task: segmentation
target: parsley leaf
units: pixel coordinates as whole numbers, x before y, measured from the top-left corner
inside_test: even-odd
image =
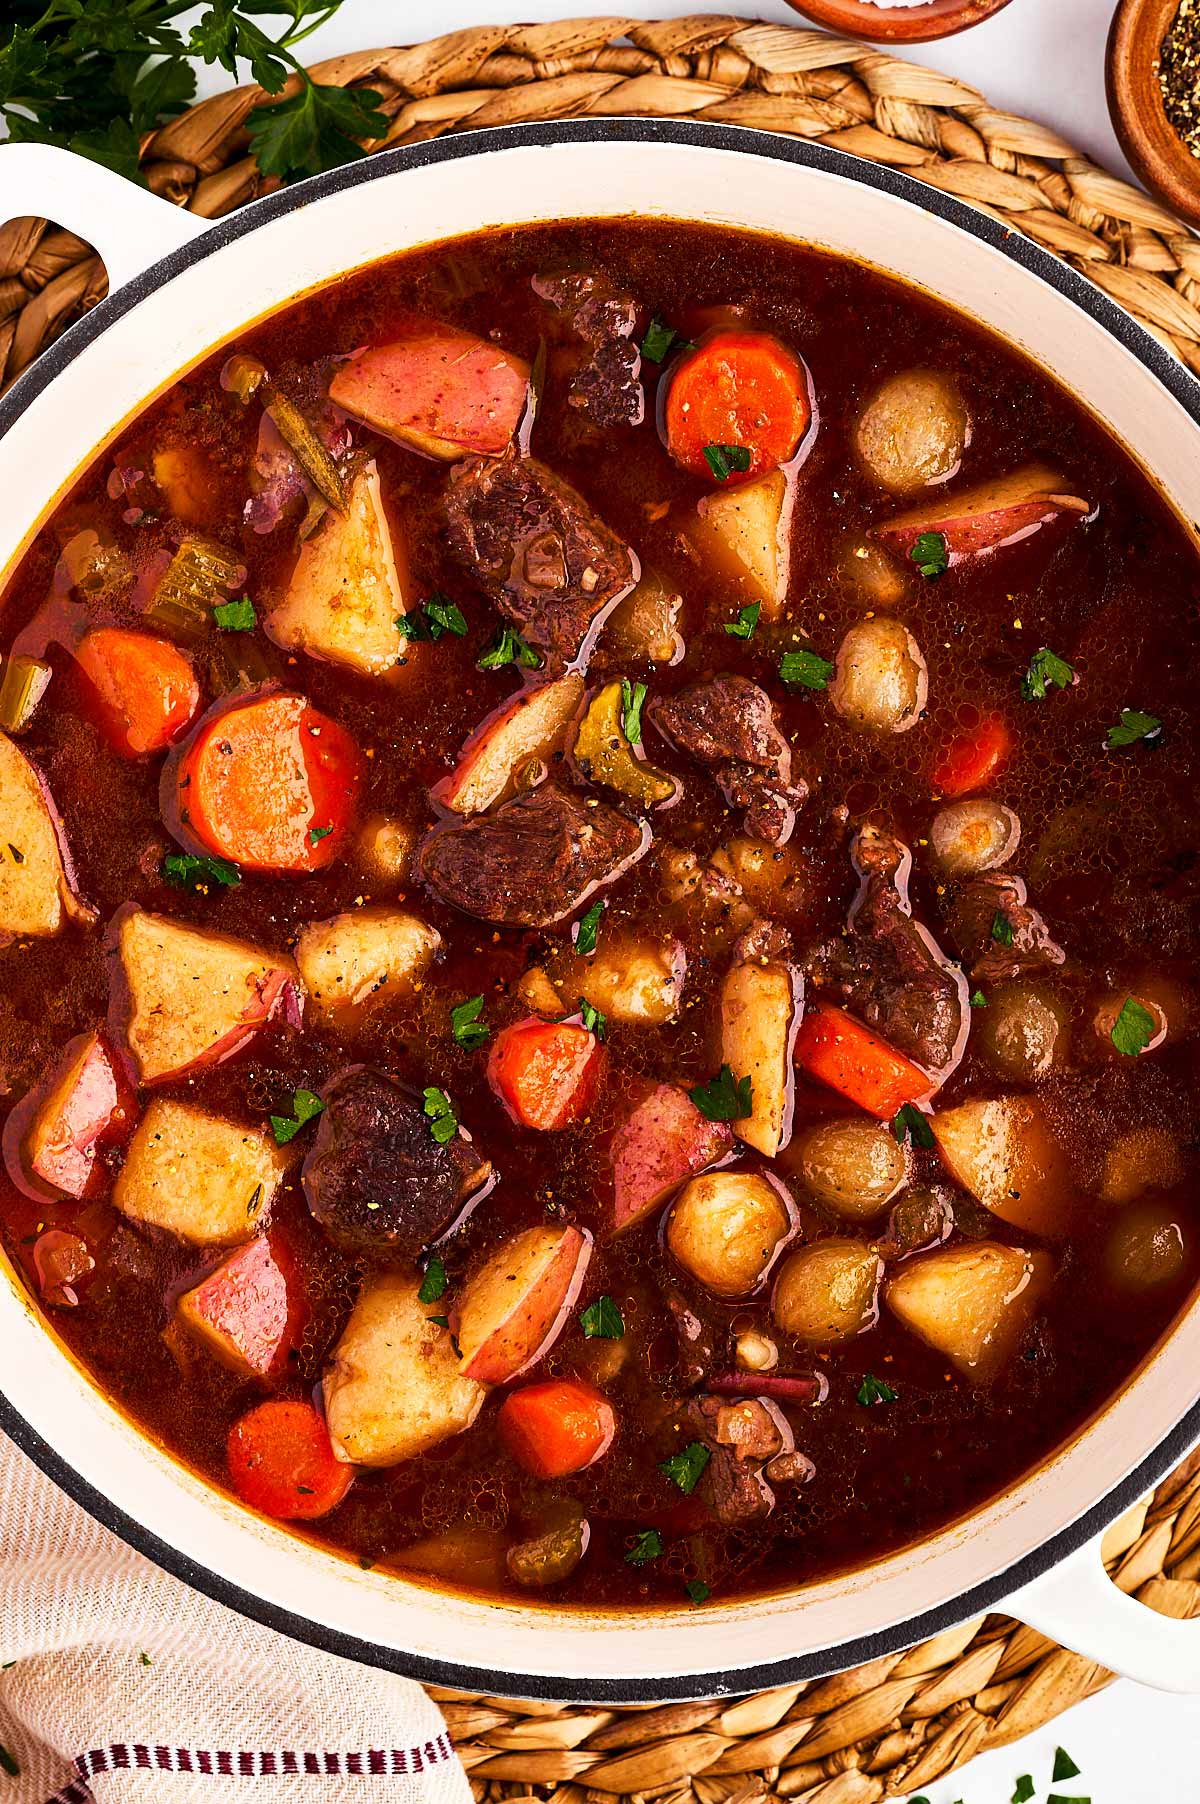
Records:
[[[761,603],[757,602],[740,607],[737,621],[724,623],[723,629],[726,634],[743,640],[749,640],[755,632],[761,612]]]
[[[453,1102],[446,1092],[433,1086],[424,1088],[424,1114],[428,1119],[432,1138],[439,1144],[445,1145],[456,1135],[459,1125]]]
[[[240,599],[215,604],[212,611],[216,625],[223,631],[239,632],[253,630],[257,625],[257,616],[253,603],[247,595]]]
[[[310,827],[307,838],[310,847],[314,847],[333,832],[332,825]]]
[[[452,1008],[450,1015],[452,1034],[457,1044],[467,1050],[474,1050],[486,1042],[490,1034],[490,1029],[482,1017],[484,998],[481,993]]]
[[[1117,1051],[1127,1056],[1136,1057],[1147,1048],[1158,1032],[1158,1024],[1153,1014],[1133,996],[1128,996],[1125,1000],[1110,1033],[1110,1038]]]
[[[751,453],[748,447],[733,445],[711,444],[703,447],[703,455],[714,477],[721,482],[726,482],[731,474],[748,472],[751,462]]]
[[[639,1567],[661,1556],[664,1550],[661,1534],[655,1529],[640,1531],[633,1547],[624,1557],[626,1563],[632,1566]]]
[[[607,1019],[606,1015],[595,1007],[585,999],[581,997],[579,1003],[582,1025],[589,1031],[593,1033],[598,1040],[602,1040],[606,1037]]]
[[[195,893],[207,893],[211,883],[228,888],[240,884],[241,876],[236,866],[223,858],[207,855],[199,856],[188,853],[171,853],[164,856],[161,873],[167,882]]]
[[[444,1263],[440,1257],[432,1254],[427,1262],[421,1284],[418,1291],[418,1300],[423,1304],[436,1302],[443,1296],[447,1288],[447,1278]]]
[[[751,1075],[736,1078],[728,1064],[722,1064],[719,1073],[706,1084],[694,1087],[689,1092],[690,1099],[706,1118],[716,1121],[731,1121],[749,1118],[753,1108]]]
[[[1001,910],[997,910],[993,917],[990,930],[990,938],[1001,946],[1010,947],[1014,944],[1014,928],[1011,919]]]
[[[399,616],[396,623],[407,639],[437,641],[446,630],[458,637],[464,637],[468,630],[466,619],[459,607],[440,591],[435,591],[417,609]]]
[[[1075,672],[1071,665],[1048,648],[1043,646],[1033,655],[1026,674],[1021,683],[1020,692],[1025,701],[1042,701],[1047,697],[1047,683],[1060,690],[1071,686],[1075,679]]]
[[[693,1605],[703,1604],[711,1595],[711,1587],[703,1581],[698,1579],[688,1580],[685,1587],[687,1594]]]
[[[652,363],[661,364],[679,336],[676,330],[655,314],[650,321],[640,347],[641,355]]]
[[[295,1091],[293,1097],[293,1118],[271,1115],[270,1122],[277,1144],[281,1145],[290,1142],[305,1124],[323,1111],[324,1103],[313,1091],[302,1088]]]
[[[1155,717],[1137,710],[1121,709],[1119,724],[1109,728],[1107,734],[1107,745],[1109,749],[1119,749],[1144,740],[1155,740],[1160,737],[1163,723]]]
[[[581,955],[589,955],[596,950],[599,926],[606,905],[603,900],[598,900],[574,926],[574,940],[576,951]]]
[[[1026,1774],[1018,1777],[1010,1804],[1027,1804],[1035,1795],[1035,1786],[1031,1775]]]
[[[711,1456],[708,1448],[699,1442],[694,1442],[659,1464],[660,1468],[686,1496],[692,1493],[709,1462]]]
[[[641,714],[648,691],[646,683],[631,683],[627,678],[621,678],[622,709],[621,718],[623,734],[631,746],[640,745],[642,737]]]
[[[1055,1783],[1078,1776],[1081,1770],[1066,1751],[1061,1747],[1056,1747],[1051,1781]]]
[[[946,538],[940,531],[928,531],[918,535],[909,553],[910,558],[917,566],[922,576],[931,580],[939,577],[949,568],[949,555]]]
[[[513,662],[524,668],[533,669],[540,667],[542,660],[519,633],[510,628],[505,628],[497,642],[478,660],[477,667],[482,670],[498,669]]]
[[[893,1136],[902,1146],[907,1138],[914,1147],[933,1148],[934,1138],[927,1116],[912,1103],[905,1103],[898,1111],[891,1124]]]
[[[378,107],[383,95],[374,90],[318,85],[297,69],[303,78],[298,92],[286,98],[258,104],[245,119],[252,151],[263,174],[284,177],[311,174],[355,160],[363,154],[359,139],[385,136],[390,120]]]
[[[986,996],[982,990],[977,989],[970,996],[969,1001],[971,1008],[982,1008],[987,1006],[987,1000]]]
[[[1047,1804],[1092,1804],[1090,1796],[1073,1796],[1069,1797],[1058,1793],[1052,1793],[1047,1796]]]
[[[618,1305],[612,1297],[606,1294],[599,1297],[582,1311],[579,1318],[584,1337],[611,1340],[623,1338],[625,1330],[624,1320]]]
[[[800,685],[813,691],[822,691],[826,689],[835,669],[835,665],[810,649],[784,653],[780,660],[779,672],[783,682],[790,686]]]
[[[897,1400],[898,1394],[885,1380],[878,1378],[868,1372],[856,1394],[858,1403],[864,1407],[869,1407],[882,1403],[889,1403]]]

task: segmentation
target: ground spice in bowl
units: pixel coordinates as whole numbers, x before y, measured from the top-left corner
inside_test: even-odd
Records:
[[[1200,157],[1200,0],[1181,0],[1161,46],[1158,75],[1166,118],[1193,156]]]

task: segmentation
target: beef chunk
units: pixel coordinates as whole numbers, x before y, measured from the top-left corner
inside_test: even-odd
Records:
[[[912,852],[895,836],[878,828],[864,825],[853,844],[852,857],[863,883],[850,912],[847,935],[819,953],[814,973],[841,986],[853,1010],[892,1045],[942,1082],[961,1059],[968,1031],[968,988],[962,973],[946,959],[927,929],[913,920],[907,891]]]
[[[690,1399],[682,1411],[683,1428],[708,1449],[710,1456],[697,1490],[716,1520],[725,1526],[740,1526],[765,1518],[774,1509],[776,1497],[762,1470],[767,1463],[794,1452],[794,1436],[778,1410],[758,1397],[733,1401],[723,1397],[703,1394]]]
[[[570,383],[568,401],[597,426],[638,425],[645,416],[645,397],[640,379],[641,353],[632,340],[637,316],[637,302],[602,275],[559,273],[535,277],[532,284],[537,295],[554,307],[567,326],[588,349],[589,355],[581,362]]]
[[[636,561],[628,547],[596,516],[582,496],[540,462],[509,452],[497,459],[470,457],[457,464],[449,476],[445,501],[450,547],[471,571],[477,584],[514,624],[555,673],[577,658],[608,609],[637,581]]]
[[[433,1139],[420,1102],[387,1072],[360,1065],[341,1072],[324,1091],[325,1104],[315,1141],[302,1167],[302,1185],[309,1209],[333,1242],[347,1251],[383,1254],[411,1260],[452,1226],[468,1200],[488,1179],[492,1167],[462,1131],[444,1145]]]
[[[655,726],[673,745],[699,762],[713,766],[715,778],[731,807],[745,809],[745,832],[773,843],[784,843],[791,835],[796,810],[808,796],[808,786],[800,777],[793,781],[791,750],[778,727],[770,698],[760,687],[743,676],[724,674],[650,703],[649,714]]]
[[[596,887],[615,878],[644,854],[651,842],[650,828],[604,803],[589,804],[580,796],[548,782],[489,813],[437,829],[419,853],[418,868],[425,881],[443,898],[466,913],[503,926],[546,927],[569,916]]]
[[[752,922],[739,936],[733,948],[732,963],[762,963],[788,961],[793,957],[793,945],[791,932],[779,922],[760,917]]]
[[[678,1349],[678,1380],[684,1388],[691,1389],[706,1381],[715,1358],[715,1349],[710,1332],[692,1309],[681,1291],[675,1286],[665,1282],[660,1284],[661,1295],[670,1318]]]
[[[982,876],[969,885],[959,900],[958,915],[963,945],[975,948],[976,955],[970,969],[973,980],[987,983],[1014,978],[1041,967],[1062,965],[1067,955],[1052,937],[1042,915],[1028,903],[1024,881],[998,872]]]

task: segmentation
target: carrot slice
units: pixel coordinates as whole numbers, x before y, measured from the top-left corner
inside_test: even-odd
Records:
[[[500,1435],[511,1454],[526,1471],[541,1479],[555,1479],[581,1471],[602,1457],[613,1441],[617,1421],[612,1405],[600,1391],[581,1380],[551,1380],[523,1387],[511,1393],[501,1406],[496,1420]]]
[[[952,740],[931,773],[934,789],[947,797],[962,796],[985,787],[1005,761],[1012,749],[1011,733],[1002,718],[993,717],[983,721],[977,729]]]
[[[84,707],[113,749],[130,760],[162,750],[186,730],[200,706],[200,691],[190,661],[177,647],[155,636],[131,630],[104,627],[88,632],[75,651],[76,661],[84,679]]]
[[[326,867],[339,854],[353,825],[355,807],[363,778],[363,761],[355,741],[344,728],[312,707],[302,695],[279,693],[254,698],[209,716],[201,725],[181,761],[177,775],[177,800],[182,823],[210,852],[251,869],[308,872]]]
[[[280,1520],[313,1519],[327,1514],[344,1498],[354,1479],[354,1468],[336,1459],[326,1424],[312,1404],[299,1400],[270,1399],[250,1410],[234,1423],[227,1440],[227,1466],[236,1495],[253,1508]]]
[[[737,467],[745,458],[734,458],[726,483],[744,482],[789,460],[808,429],[812,414],[807,373],[801,360],[777,339],[764,333],[728,330],[716,332],[680,360],[670,380],[664,415],[668,448],[675,461],[690,474],[722,481],[705,454],[706,448],[732,448],[749,456],[744,468]]]
[[[797,1038],[795,1056],[797,1064],[811,1076],[833,1088],[860,1107],[882,1119],[891,1119],[904,1104],[923,1101],[934,1087],[928,1074],[844,1011],[827,1005],[817,1005],[806,1012]]]
[[[488,1078],[497,1095],[520,1125],[543,1130],[559,1130],[585,1117],[593,1102],[604,1062],[604,1052],[593,1032],[572,1023],[549,1023],[531,1017],[504,1029],[496,1038],[488,1063]]]

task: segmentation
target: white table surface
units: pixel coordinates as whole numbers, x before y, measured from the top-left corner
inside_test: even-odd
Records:
[[[1029,1772],[1037,1785],[1034,1804],[1042,1804],[1050,1791],[1099,1804],[1200,1804],[1200,1701],[1164,1696],[1123,1681],[1016,1746],[984,1756],[925,1792],[930,1804],[1009,1804],[1017,1776]],[[1105,39],[1115,0],[1015,0],[1002,14],[955,39],[913,47],[912,56],[979,86],[996,106],[1048,122],[1107,167],[1128,174],[1108,121],[1103,78]],[[577,13],[603,13],[652,18],[679,13],[730,12],[795,24],[798,16],[781,0],[631,0],[607,6],[567,0],[346,0],[340,11],[305,47],[310,60],[369,45],[418,41],[442,32],[499,19],[542,21]],[[1050,1774],[1057,1745],[1064,1746],[1082,1770],[1080,1778],[1051,1787]],[[227,78],[209,72],[201,92],[217,91]],[[278,21],[263,19],[264,27],[278,31]]]

